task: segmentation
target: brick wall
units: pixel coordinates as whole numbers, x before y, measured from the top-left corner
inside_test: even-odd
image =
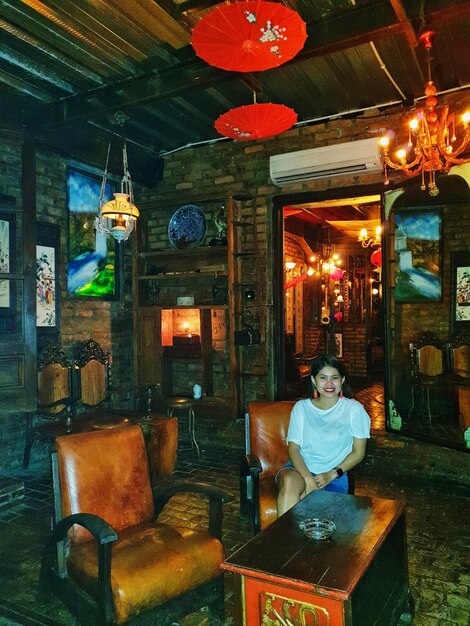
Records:
[[[243,142],[223,141],[191,149],[181,150],[165,157],[164,179],[156,188],[141,191],[136,200],[144,215],[155,216],[155,208],[166,206],[168,211],[197,198],[224,197],[226,193],[246,190],[254,193],[257,199],[261,252],[266,264],[266,283],[263,287],[268,312],[273,304],[271,277],[273,258],[272,241],[273,237],[272,224],[273,197],[281,193],[331,190],[383,182],[380,174],[290,184],[279,190],[269,179],[269,157],[274,154],[378,136],[387,128],[403,133],[406,113],[392,114],[370,111],[361,116],[291,129],[280,136],[257,142]],[[131,285],[128,271],[125,276],[123,297],[119,301],[109,302],[67,297],[65,274],[67,245],[66,198],[66,161],[50,153],[39,152],[37,156],[37,201],[38,219],[61,225],[60,276],[61,298],[61,340],[68,351],[74,351],[77,343],[92,337],[113,353],[114,382],[121,388],[131,383],[132,331]],[[17,198],[20,203],[20,145],[17,139],[3,133],[0,139],[0,193]],[[24,435],[24,423],[21,416],[0,415],[0,444],[2,448],[1,467],[19,465]],[[468,228],[468,210],[463,209],[452,217],[448,240],[444,239],[444,255],[465,247],[463,224]],[[207,437],[216,438],[222,431],[227,445],[239,445],[242,429],[230,422],[218,423],[217,418],[207,417]],[[413,320],[409,333],[421,330],[438,316],[448,317],[449,301],[444,299],[435,309],[415,317],[411,309],[403,309],[404,318]],[[264,382],[258,379],[247,387],[251,398],[269,397],[272,392],[274,376],[272,350],[266,351],[268,373]],[[226,354],[219,359],[215,358],[215,378],[219,389],[226,389]],[[161,222],[153,235],[152,245],[158,246],[166,237],[163,215]],[[448,95],[447,101],[457,108],[463,99],[463,94]],[[272,340],[272,319],[268,313],[266,326],[269,345]],[[130,263],[130,245],[128,241],[124,246],[126,253],[126,268]],[[443,321],[438,331],[444,336],[449,330]],[[32,455],[44,453],[36,448]],[[209,228],[213,227],[210,215]]]
[[[353,195],[356,185],[375,185],[384,190],[382,173],[325,180],[294,183],[280,189],[274,186],[269,177],[269,156],[276,154],[379,136],[386,130],[390,129],[396,132],[398,143],[406,138],[406,112],[402,114],[370,111],[353,119],[343,119],[291,129],[281,135],[258,142],[243,142],[223,141],[177,152],[165,157],[165,168],[163,181],[156,188],[147,190],[141,207],[155,214],[161,206],[176,206],[202,198],[244,190],[252,192],[257,197],[257,214],[262,235],[261,254],[266,260],[266,283],[263,287],[268,311],[272,311],[273,301],[271,278],[273,262],[273,240],[272,217],[274,196],[285,193],[349,189]],[[356,324],[347,330],[350,339],[344,344],[345,358],[350,361],[353,375],[358,378],[367,376],[365,342],[366,330],[364,324]],[[248,391],[254,395],[248,399],[259,397],[261,389],[266,391],[267,397],[272,397],[274,381],[273,371],[272,350],[267,349],[268,372],[264,384],[253,385]],[[419,329],[439,315],[448,320],[448,302],[441,302],[438,312],[430,310],[425,313],[426,319],[420,318]],[[306,332],[305,344],[306,350],[317,341],[317,332]],[[446,101],[457,108],[463,96],[458,94],[449,96]],[[268,312],[267,335],[269,341],[273,320]],[[449,246],[454,245],[458,248],[463,244],[461,239],[451,244],[445,243],[445,251],[450,251]],[[416,325],[418,317],[412,313],[408,316]],[[392,178],[398,180],[399,174],[392,174]],[[159,233],[165,239],[164,228]],[[447,321],[442,323],[444,331]]]
[[[113,303],[84,298],[71,298],[66,295],[66,269],[68,244],[66,179],[67,163],[65,159],[49,152],[38,151],[36,157],[36,188],[37,220],[46,223],[58,224],[60,228],[59,274],[60,292],[60,340],[68,355],[74,356],[81,345],[92,337],[113,355],[113,379],[117,397],[125,400],[128,394],[124,389],[132,385],[132,315],[130,259],[130,243],[125,243],[127,270],[125,274],[123,298]],[[2,134],[0,138],[0,193],[14,198],[21,204],[21,137],[12,137],[10,141],[8,135]],[[25,414],[2,413],[0,408],[0,469],[20,466],[24,447]],[[47,447],[38,442],[33,447],[31,462],[47,454]]]

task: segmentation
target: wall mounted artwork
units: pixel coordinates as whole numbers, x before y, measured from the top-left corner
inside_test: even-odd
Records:
[[[7,278],[2,279],[2,274],[6,275],[14,273],[15,269],[15,252],[14,248],[15,242],[15,218],[12,214],[0,212],[0,334],[11,333],[16,332],[16,309],[17,281]]]
[[[118,298],[118,275],[119,267],[117,245],[113,238],[109,238],[104,234],[96,231],[94,223],[98,215],[101,184],[101,177],[69,167],[67,174],[68,236],[67,292],[69,296],[77,296],[89,298],[97,298],[109,300]],[[104,202],[110,200],[116,188],[115,184],[107,182],[104,197]]]
[[[431,210],[409,210],[395,213],[395,258],[396,262],[395,285],[395,301],[404,303],[440,301],[442,295],[441,272],[441,257],[440,253],[441,239],[441,215],[439,211]]]
[[[470,329],[470,252],[466,251],[452,253],[452,285],[451,298],[452,302],[451,311],[451,327],[455,333],[468,333]]]
[[[58,278],[59,258],[60,230],[58,226],[50,224],[38,223],[37,228],[36,263],[36,321],[38,340],[38,344],[41,348],[47,341],[58,339],[60,323],[59,308],[59,282]]]
[[[10,221],[7,216],[0,215],[0,274],[7,274],[11,272],[11,230]],[[0,308],[10,308],[10,281],[6,279],[4,280],[0,280]]]

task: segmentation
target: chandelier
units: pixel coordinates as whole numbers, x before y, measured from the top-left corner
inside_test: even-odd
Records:
[[[109,142],[105,168],[101,185],[99,204],[99,216],[95,218],[95,226],[96,230],[107,235],[111,235],[115,240],[119,242],[127,240],[134,228],[135,223],[139,215],[139,211],[134,204],[132,183],[128,167],[127,150],[126,144],[124,141],[123,150],[123,176],[121,182],[121,191],[113,194],[115,198],[103,205],[108,175],[108,168],[111,144]]]
[[[435,32],[427,29],[419,38],[425,48],[427,57],[428,79],[425,89],[425,107],[419,110],[416,115],[409,123],[409,134],[408,147],[413,153],[409,162],[407,156],[407,152],[404,148],[397,151],[395,162],[389,155],[389,139],[386,135],[379,140],[383,151],[385,178],[385,184],[388,184],[387,166],[395,170],[400,170],[409,177],[421,174],[421,190],[426,190],[426,172],[428,175],[428,181],[429,195],[436,196],[440,193],[435,180],[436,172],[447,172],[451,166],[470,162],[470,157],[464,158],[459,158],[466,148],[470,138],[470,112],[465,112],[462,116],[463,132],[457,145],[455,113],[449,113],[449,105],[443,106],[440,118],[435,110],[437,102],[436,94],[437,90],[432,80],[431,73],[431,52],[432,42]]]
[[[357,240],[362,243],[362,247],[366,248],[370,246],[381,246],[381,235],[382,229],[380,225],[375,228],[375,235],[372,237],[369,236],[366,228],[361,229],[358,236]]]

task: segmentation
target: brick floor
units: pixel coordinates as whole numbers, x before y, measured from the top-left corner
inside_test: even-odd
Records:
[[[470,524],[470,495],[468,487],[456,484],[428,481],[406,482],[400,477],[404,474],[397,455],[397,476],[386,475],[366,464],[357,471],[356,494],[403,500],[407,503],[407,530],[410,584],[416,603],[414,626],[470,626],[470,571],[469,562]],[[0,514],[0,626],[28,625],[75,626],[76,622],[58,600],[41,597],[38,586],[41,553],[50,523],[50,485],[48,464],[44,463],[6,477],[25,481],[25,498]],[[203,449],[200,460],[192,451],[180,451],[174,478],[206,481],[224,487],[235,496],[235,501],[224,506],[224,545],[229,555],[250,538],[247,520],[239,517],[238,472],[241,453],[233,450]],[[197,496],[177,496],[163,513],[163,519],[182,520],[198,527],[206,518],[206,504]],[[232,624],[233,604],[232,579],[229,573],[226,580],[226,625]],[[207,626],[207,614],[203,611],[181,619],[180,626]],[[374,427],[374,437],[383,437],[383,409],[372,415],[373,405],[368,405]],[[371,401],[380,406],[380,388],[371,392]]]

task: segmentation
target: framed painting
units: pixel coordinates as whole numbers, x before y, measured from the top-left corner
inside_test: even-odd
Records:
[[[442,295],[441,260],[441,232],[442,228],[440,211],[432,210],[409,211],[396,212],[394,216],[395,224],[395,236],[394,240],[396,264],[395,283],[395,302],[412,303],[434,302],[441,300]]]
[[[118,278],[119,266],[119,256],[116,240],[95,230],[95,219],[98,215],[101,184],[101,178],[90,173],[70,167],[67,171],[68,238],[67,287],[67,294],[71,296],[111,300],[119,298],[119,282]],[[112,182],[108,182],[104,194],[104,203],[110,199],[117,186]]]
[[[454,333],[462,332],[468,333],[470,330],[470,252],[466,251],[452,253],[451,260],[451,327]]]
[[[48,340],[58,338],[60,325],[59,306],[60,299],[58,278],[59,258],[60,230],[58,226],[50,224],[38,223],[37,228],[36,263],[36,322],[38,338],[38,345],[42,345]]]
[[[14,248],[15,238],[15,218],[12,214],[0,212],[0,333],[9,333],[15,331],[16,325],[15,297],[16,293],[15,281],[8,278],[2,279],[2,274],[9,275],[15,272],[14,264],[15,254]]]

